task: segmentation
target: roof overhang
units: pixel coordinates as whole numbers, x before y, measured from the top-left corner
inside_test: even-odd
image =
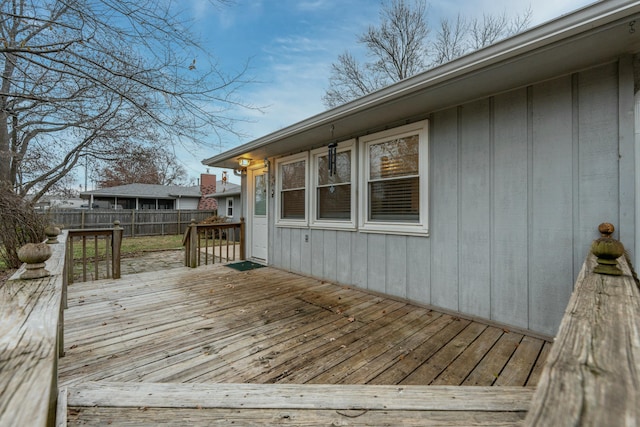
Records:
[[[221,192],[205,195],[205,198],[215,198],[230,197],[237,196],[241,195],[241,189],[240,188],[226,192]]]
[[[640,49],[640,16],[640,1],[609,0],[599,2],[443,65],[397,83],[341,106],[324,112],[202,161],[205,165],[224,168],[238,168],[238,158],[259,159],[293,153],[324,145],[329,142],[349,139],[427,117],[430,113],[467,102],[564,75],[610,61],[614,61],[624,55],[637,53]]]

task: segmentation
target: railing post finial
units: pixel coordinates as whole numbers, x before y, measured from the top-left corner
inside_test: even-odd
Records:
[[[611,237],[616,228],[610,223],[603,223],[599,225],[598,229],[601,234],[601,237],[593,242],[591,248],[592,253],[596,256],[598,265],[592,270],[596,273],[610,275],[622,275],[622,271],[617,265],[617,259],[624,254],[624,247],[621,242],[618,241]]]
[[[50,275],[50,272],[45,269],[45,261],[51,257],[52,251],[50,247],[45,243],[27,243],[18,249],[17,253],[19,260],[25,263],[25,271],[20,276],[21,279],[34,279],[46,277]]]

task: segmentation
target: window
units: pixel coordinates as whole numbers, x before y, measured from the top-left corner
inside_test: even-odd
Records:
[[[277,165],[277,174],[279,202],[277,206],[278,210],[277,218],[280,225],[290,225],[307,226],[307,196],[306,192],[307,174],[307,153],[303,153],[278,160]]]
[[[362,181],[360,226],[363,231],[426,234],[428,230],[427,223],[427,167],[428,161],[427,132],[427,121],[417,123],[389,130],[361,138],[361,147]]]
[[[325,147],[312,151],[311,156],[312,168],[311,172],[313,189],[311,202],[312,210],[311,223],[315,226],[335,228],[355,228],[355,167],[352,166],[354,158],[354,140],[339,143],[336,149],[334,168],[329,167],[329,148]]]
[[[226,197],[226,216],[229,217],[233,217],[233,199],[232,197],[228,197],[227,199]]]

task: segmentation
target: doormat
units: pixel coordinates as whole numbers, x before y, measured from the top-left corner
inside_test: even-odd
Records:
[[[230,264],[226,264],[226,266],[235,269],[239,271],[245,271],[254,269],[264,267],[264,265],[250,261],[241,261],[243,262],[239,262]]]

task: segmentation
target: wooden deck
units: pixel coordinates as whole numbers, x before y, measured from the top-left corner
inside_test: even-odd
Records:
[[[345,385],[394,385],[388,392],[425,393],[412,385],[465,386],[486,386],[468,389],[477,394],[489,386],[536,386],[551,344],[544,340],[354,289],[289,273],[268,267],[242,272],[220,265],[211,265],[193,269],[184,268],[125,276],[121,280],[78,283],[69,287],[69,307],[65,312],[65,357],[59,361],[60,386],[69,389],[69,425],[121,417],[130,417],[142,407],[150,424],[159,416],[152,403],[140,401],[125,411],[103,408],[107,404],[79,398],[90,383],[121,391],[129,383],[146,383],[131,386],[140,388],[169,383],[177,387],[188,387],[185,383],[202,383],[199,387],[209,387],[215,383],[232,383],[231,388],[277,383],[266,393],[278,395],[286,384],[344,385],[333,389],[336,394],[354,392]],[[511,408],[503,421],[512,424],[524,418],[523,393],[530,397],[533,387],[515,390]],[[226,407],[221,419],[242,421],[237,408],[252,407],[245,402]],[[190,409],[177,405],[175,419],[192,419],[193,411],[204,408],[206,399]],[[432,393],[444,393],[451,400],[449,388],[435,387]],[[269,409],[276,418],[283,409],[276,404]],[[334,415],[337,409],[314,406],[313,411],[328,411]],[[188,388],[189,392],[203,397],[203,390]],[[470,411],[471,416],[480,426],[482,417]],[[415,408],[397,407],[397,411],[412,412]],[[497,418],[486,418],[485,424],[496,424]],[[367,417],[359,417],[360,423],[374,422]],[[365,406],[349,405],[351,409]]]

